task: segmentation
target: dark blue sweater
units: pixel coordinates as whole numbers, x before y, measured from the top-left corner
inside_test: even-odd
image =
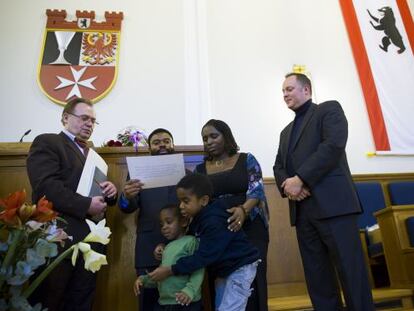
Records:
[[[204,208],[194,217],[190,227],[190,233],[195,235],[199,240],[199,248],[191,256],[180,258],[175,265],[171,266],[174,275],[189,274],[203,267],[208,267],[216,277],[226,277],[239,268],[243,266],[254,262],[259,259],[259,251],[249,243],[245,234],[242,230],[235,232],[229,231],[227,220],[230,214],[225,210],[229,208],[222,200],[215,200]]]

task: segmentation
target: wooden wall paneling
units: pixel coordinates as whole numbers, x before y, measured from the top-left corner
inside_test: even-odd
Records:
[[[304,274],[296,236],[295,228],[290,226],[288,200],[281,197],[273,178],[265,178],[264,182],[266,195],[268,201],[270,216],[269,233],[270,239],[268,253],[268,264],[267,279],[269,284],[279,283],[304,282]]]
[[[4,198],[9,194],[19,190],[26,190],[27,196],[27,200],[31,202],[31,187],[27,176],[26,167],[26,163],[27,153],[31,143],[0,143],[0,197]]]
[[[94,308],[95,311],[116,310],[137,310],[137,300],[133,292],[133,283],[136,277],[134,260],[135,256],[136,222],[137,213],[126,214],[121,212],[117,206],[107,208],[107,224],[111,229],[112,233],[110,238],[111,240],[107,247],[107,253],[108,265],[103,267],[98,274],[98,278]],[[125,158],[125,154],[112,153],[100,153],[109,165],[108,174],[108,179],[114,182],[118,190],[122,191],[127,175],[127,168]]]

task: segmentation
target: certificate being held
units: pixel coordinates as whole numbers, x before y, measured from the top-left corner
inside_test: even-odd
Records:
[[[144,184],[142,189],[144,189],[176,185],[181,178],[185,175],[184,161],[183,154],[173,154],[169,155],[151,156],[126,157],[130,178],[139,180]]]

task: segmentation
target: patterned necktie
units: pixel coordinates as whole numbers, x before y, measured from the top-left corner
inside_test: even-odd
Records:
[[[87,157],[88,151],[89,149],[87,145],[87,141],[81,139],[77,137],[75,137],[74,142],[75,140],[76,144],[82,148],[84,156]]]

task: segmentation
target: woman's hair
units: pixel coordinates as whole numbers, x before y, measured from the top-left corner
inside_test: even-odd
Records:
[[[223,135],[224,141],[224,149],[226,153],[230,156],[235,154],[238,152],[239,148],[235,140],[231,130],[227,123],[221,120],[213,119],[211,119],[203,126],[203,130],[206,126],[211,126],[213,127]],[[206,160],[211,160],[211,156],[207,154]]]
[[[191,191],[198,199],[206,195],[211,199],[213,194],[213,187],[208,177],[205,175],[197,173],[192,173],[183,177],[178,183],[176,187],[177,189],[180,188]]]

